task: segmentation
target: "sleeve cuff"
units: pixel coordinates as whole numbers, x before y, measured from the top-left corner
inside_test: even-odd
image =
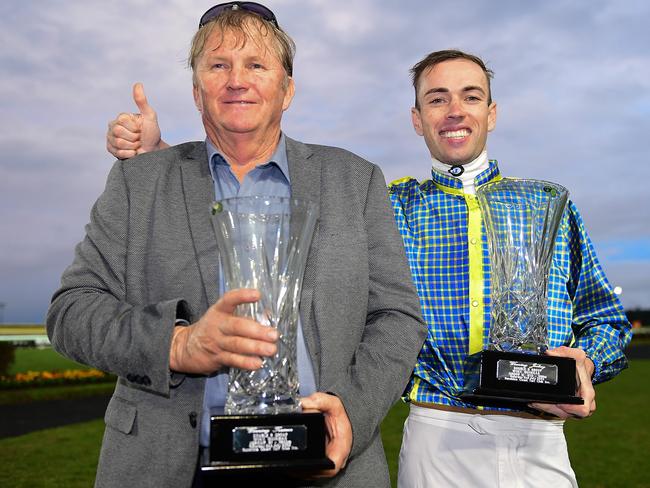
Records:
[[[176,318],[174,326],[190,326],[190,315],[188,307],[185,301],[182,300],[177,303]],[[169,370],[169,384],[170,388],[177,388],[184,381],[186,374]]]

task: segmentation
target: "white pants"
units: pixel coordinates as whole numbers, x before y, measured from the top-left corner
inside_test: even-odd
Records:
[[[409,415],[405,423],[399,461],[398,488],[460,487],[541,488],[578,487],[569,459],[562,420],[527,419],[503,415],[486,415],[450,412],[411,405]]]

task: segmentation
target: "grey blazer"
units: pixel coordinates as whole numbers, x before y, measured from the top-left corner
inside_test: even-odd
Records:
[[[204,143],[193,142],[114,163],[104,192],[93,207],[84,240],[77,246],[74,261],[63,274],[60,289],[54,294],[47,318],[47,331],[55,349],[75,360],[118,375],[119,379],[105,415],[106,426],[96,479],[97,487],[151,486],[190,487],[196,466],[200,415],[205,377],[169,373],[169,349],[175,319],[185,314],[193,322],[218,298],[218,250],[209,211],[214,192]],[[292,197],[311,199],[319,204],[319,221],[307,261],[300,310],[305,339],[313,364],[318,390],[336,393],[342,400],[353,427],[353,447],[347,467],[326,486],[389,486],[387,466],[379,434],[379,423],[404,388],[426,334],[418,300],[388,200],[384,178],[378,167],[347,151],[336,148],[304,144],[286,138]]]

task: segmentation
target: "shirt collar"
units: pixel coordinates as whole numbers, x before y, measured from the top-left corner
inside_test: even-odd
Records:
[[[267,166],[272,164],[278,167],[289,183],[290,181],[285,135],[281,133],[279,142],[273,154],[269,160],[257,166],[258,168]],[[213,179],[215,181],[216,167],[220,165],[229,165],[229,164],[223,155],[212,143],[209,138],[206,137],[206,147],[208,156],[209,168]]]
[[[476,176],[474,180],[475,182],[475,186],[478,187],[493,180],[501,178],[500,172],[498,166],[497,160],[489,160],[489,164],[488,168]]]
[[[462,192],[463,184],[461,180],[452,176],[441,173],[432,169],[432,180],[435,185],[442,190],[445,191],[456,193],[460,191]],[[489,160],[489,164],[487,168],[476,176],[474,180],[476,187],[480,186],[499,177],[500,173],[498,168],[498,164],[496,160]]]

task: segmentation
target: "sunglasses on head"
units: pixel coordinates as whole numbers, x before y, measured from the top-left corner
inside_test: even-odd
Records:
[[[242,2],[236,1],[216,5],[205,12],[200,19],[199,24],[199,28],[203,27],[207,23],[220,15],[227,10],[237,10],[239,9],[259,15],[264,20],[272,23],[276,28],[280,28],[275,16],[271,10],[261,4],[254,2]]]

